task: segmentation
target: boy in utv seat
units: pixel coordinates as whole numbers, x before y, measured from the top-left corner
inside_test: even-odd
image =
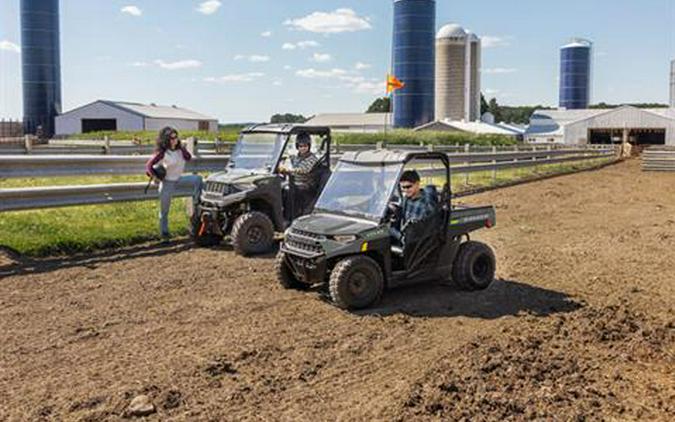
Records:
[[[399,186],[403,197],[402,201],[397,206],[398,217],[395,224],[390,228],[390,233],[394,240],[393,244],[403,246],[405,241],[403,234],[406,228],[410,224],[427,219],[437,213],[439,209],[438,199],[433,197],[430,193],[422,189],[420,183],[420,177],[416,170],[408,170],[403,173],[399,182]]]

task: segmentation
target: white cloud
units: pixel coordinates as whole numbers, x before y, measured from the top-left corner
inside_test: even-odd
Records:
[[[513,68],[488,68],[486,69],[482,69],[482,73],[489,74],[503,74],[514,73],[518,71],[517,69]]]
[[[372,65],[365,63],[361,62],[357,62],[355,65],[355,69],[360,70],[370,69],[372,66]]]
[[[311,48],[315,48],[320,46],[320,43],[317,42],[312,40],[304,40],[306,41],[301,41],[296,44],[298,48],[302,49]]]
[[[313,68],[297,70],[295,76],[311,79],[330,79],[340,81],[344,87],[352,90],[352,92],[359,94],[370,94],[374,95],[383,94],[385,87],[384,81],[377,78],[372,78],[368,79],[356,72],[338,68],[334,68],[329,70],[317,70]]]
[[[280,79],[276,79],[273,81],[273,85],[276,86],[283,86],[283,81]]]
[[[287,50],[306,49],[311,48],[315,48],[320,46],[320,43],[317,42],[312,40],[307,40],[305,41],[301,41],[294,44],[295,43],[285,43],[282,45],[282,49]]]
[[[273,35],[272,31],[265,31],[260,34],[261,37],[271,37]]]
[[[154,61],[155,64],[164,69],[173,70],[193,68],[197,68],[202,66],[202,62],[194,59],[184,60],[172,62],[166,62],[160,59]]]
[[[137,17],[142,15],[142,10],[138,7],[133,5],[129,5],[121,8],[121,12],[124,13]]]
[[[352,87],[355,93],[364,94],[368,94],[377,95],[379,94],[384,95],[385,90],[385,86],[384,82],[380,81],[377,82],[373,81],[365,81],[357,84]]]
[[[133,67],[146,67],[150,65],[149,63],[140,61],[135,62],[128,64]]]
[[[210,77],[204,78],[204,82],[219,83],[244,82],[251,82],[266,75],[260,72],[250,72],[252,73],[236,74],[231,74],[218,77]]]
[[[250,62],[258,63],[261,62],[267,62],[271,60],[271,59],[269,56],[265,55],[252,55],[248,58]]]
[[[510,46],[510,41],[508,40],[512,37],[506,37],[492,36],[487,35],[480,37],[482,47],[486,48],[490,48],[505,47]]]
[[[200,4],[198,8],[196,10],[201,13],[205,15],[210,15],[214,13],[222,6],[222,2],[218,0],[209,0],[201,3]]]
[[[22,51],[21,50],[20,46],[10,41],[6,40],[0,40],[0,51],[9,51],[15,53],[19,53]]]
[[[348,72],[345,70],[337,68],[325,71],[321,70],[317,70],[313,68],[303,69],[296,71],[296,75],[300,77],[313,79],[322,78],[333,78],[347,75]]]
[[[242,55],[237,55],[233,57],[235,61],[246,60],[255,63],[267,62],[271,60],[270,56],[264,55],[252,55],[248,56]]]
[[[283,68],[286,70],[292,70],[293,68],[293,67],[289,65],[285,65]]]
[[[323,63],[328,62],[332,60],[332,56],[330,54],[318,53],[314,53],[311,59],[311,61],[313,61],[319,63]]]
[[[296,30],[308,31],[309,32],[330,34],[334,33],[353,32],[372,29],[369,19],[364,17],[358,16],[354,10],[346,8],[342,8],[331,12],[315,12],[301,18],[286,20],[284,24],[291,27]]]

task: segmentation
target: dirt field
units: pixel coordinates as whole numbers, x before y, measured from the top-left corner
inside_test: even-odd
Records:
[[[600,170],[494,191],[463,199],[467,203],[496,204],[498,226],[477,236],[494,246],[498,260],[498,281],[487,291],[467,294],[445,284],[390,291],[377,309],[352,315],[327,304],[319,292],[303,293],[284,291],[275,284],[271,258],[241,259],[228,250],[193,250],[181,243],[164,248],[148,245],[84,257],[30,262],[4,257],[0,262],[0,420],[119,420],[134,396],[145,392],[158,410],[148,420],[500,420],[547,419],[570,420],[675,420],[675,174],[642,174],[638,162],[627,162]]]

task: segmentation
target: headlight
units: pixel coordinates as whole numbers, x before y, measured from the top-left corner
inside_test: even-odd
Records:
[[[333,240],[340,243],[350,243],[356,240],[358,236],[352,235],[336,235],[338,236],[333,236]]]

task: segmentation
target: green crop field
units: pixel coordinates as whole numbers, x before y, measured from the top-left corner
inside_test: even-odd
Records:
[[[394,130],[386,134],[382,133],[333,133],[334,143],[341,144],[372,144],[381,143],[394,145],[407,144],[423,144],[448,145],[461,144],[484,145],[514,145],[518,142],[510,137],[498,135],[476,135],[461,133],[439,132],[417,132],[410,130]],[[111,140],[130,140],[135,139],[143,143],[153,143],[157,136],[157,131],[144,131],[142,132],[95,132],[71,136],[70,139],[103,140],[106,136]],[[184,139],[194,136],[198,139],[212,141],[216,139],[226,142],[236,142],[238,134],[242,127],[231,127],[216,133],[189,131],[181,131],[180,136]]]

